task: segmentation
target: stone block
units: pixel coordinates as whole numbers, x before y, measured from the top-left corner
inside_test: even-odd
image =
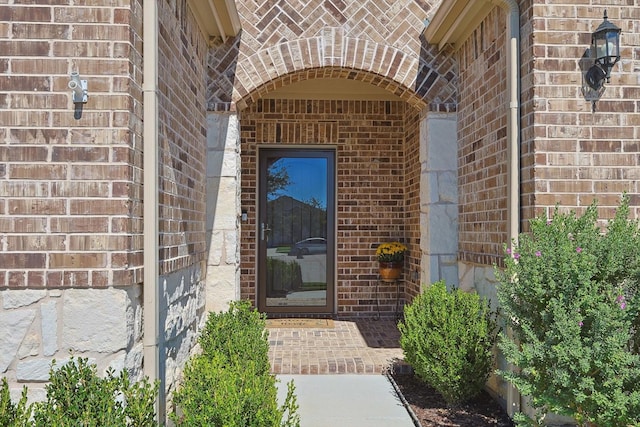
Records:
[[[163,288],[163,298],[160,302],[161,309],[160,313],[161,323],[163,324],[164,338],[165,342],[170,341],[181,335],[189,328],[193,325],[197,324],[198,308],[196,293],[197,288],[201,285],[195,280],[196,276],[193,271],[186,270],[182,270],[162,278]]]
[[[230,302],[238,299],[236,281],[237,268],[233,265],[209,267],[207,272],[206,285],[206,295],[205,310],[217,312],[227,310]]]
[[[20,346],[17,356],[18,356],[18,359],[23,359],[30,356],[38,356],[40,348],[41,336],[39,332],[40,327],[37,327],[37,321],[32,323]]]
[[[225,263],[233,265],[239,262],[238,240],[238,235],[237,231],[233,230],[234,231],[224,231],[224,243]]]
[[[221,264],[222,260],[222,256],[224,244],[224,239],[225,235],[223,231],[219,230],[212,230],[211,233],[210,245],[209,246],[207,265],[212,266],[216,266]]]
[[[447,113],[449,114],[430,114],[425,118],[426,122],[426,158],[428,170],[448,170],[450,171],[457,170],[457,127],[456,114]]]
[[[443,203],[458,204],[458,198],[457,175],[455,171],[443,171],[437,174],[437,186],[438,202]]]
[[[44,358],[39,358],[26,361],[22,361],[17,364],[16,375],[17,380],[23,382],[43,382],[48,381],[51,367],[52,359]],[[69,359],[62,360],[57,360],[55,365],[60,366],[66,364]]]
[[[458,210],[457,205],[434,205],[429,208],[429,239],[431,252],[439,254],[452,254],[457,252],[457,240]]]
[[[53,356],[58,349],[57,334],[58,319],[57,312],[57,305],[55,300],[43,303],[40,308],[41,312],[42,343],[44,356]]]
[[[44,387],[38,387],[31,385],[33,386],[28,387],[27,396],[28,402],[31,403],[46,401],[46,391]],[[10,397],[13,402],[18,402],[21,397],[22,393],[23,387],[18,387],[14,388],[10,388]]]
[[[16,379],[20,382],[45,382],[49,380],[51,367],[52,368],[54,359],[50,358],[38,358],[19,362],[16,368]],[[72,359],[68,358],[55,359],[55,368],[56,370],[70,362]],[[96,360],[93,358],[87,358],[88,364],[95,364]]]
[[[42,290],[23,289],[19,290],[6,290],[1,292],[3,303],[3,309],[12,309],[30,305],[38,301],[47,295],[47,290]]]
[[[237,175],[238,161],[238,155],[233,151],[227,151],[209,150],[207,153],[207,171],[206,175],[208,178],[213,177],[231,177],[235,179]]]
[[[140,380],[143,376],[143,343],[139,343],[134,345],[131,350],[127,352],[124,361],[124,367],[129,373],[132,378],[136,380]]]
[[[459,285],[460,289],[467,291],[470,290],[475,289],[474,276],[474,266],[463,262],[458,262],[458,267]]]
[[[92,289],[81,290],[72,289],[65,291],[63,299],[62,334],[64,347],[79,351],[90,351],[112,353],[127,348],[132,337],[133,331],[132,311],[129,298],[126,291],[113,289],[96,290]]]
[[[125,363],[126,351],[125,353],[124,351],[119,353],[116,357],[112,359],[105,370],[104,369],[103,375],[105,375],[108,370],[111,369],[116,373],[118,373],[123,370],[125,369]]]
[[[227,139],[227,134],[229,126],[229,115],[217,113],[209,113],[207,116],[207,145],[208,149],[216,149],[223,150]]]
[[[30,326],[34,320],[36,314],[35,310],[16,310],[0,312],[0,331],[4,331],[0,335],[0,350],[0,373],[6,372],[12,361],[16,358],[20,346]]]
[[[237,181],[233,178],[226,178],[224,177],[219,179],[207,178],[207,216],[209,219],[213,218],[212,227],[215,230],[235,230],[237,225],[238,215],[237,209],[238,203],[236,191]]]

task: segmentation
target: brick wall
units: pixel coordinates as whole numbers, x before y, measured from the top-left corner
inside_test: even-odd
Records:
[[[640,203],[638,182],[640,166],[637,155],[640,132],[637,73],[640,68],[637,31],[638,8],[629,5],[607,4],[592,6],[587,1],[535,5],[529,1],[520,1],[521,19],[520,33],[521,155],[521,230],[528,230],[528,220],[543,211],[551,212],[557,203],[562,209],[580,212],[595,199],[599,201],[601,218],[610,218],[623,190],[629,193],[637,217]],[[491,265],[500,259],[502,244],[507,242],[506,225],[506,133],[504,11],[496,7],[457,52],[460,71],[459,129],[460,151],[460,259],[465,262]],[[588,58],[592,32],[601,23],[605,7],[611,21],[622,28],[621,49],[622,61],[614,67],[611,80],[592,112],[592,103],[586,96],[582,74],[592,63]]]
[[[454,59],[425,44],[421,34],[424,28],[424,20],[441,1],[376,1],[348,4],[338,1],[311,1],[297,8],[285,2],[256,5],[247,1],[236,2],[243,27],[242,35],[213,47],[209,59],[210,86],[207,95],[209,111],[238,109],[242,128],[242,202],[244,207],[255,191],[255,159],[246,150],[253,135],[254,117],[259,108],[264,108],[264,97],[271,98],[270,92],[297,81],[319,78],[336,78],[360,81],[382,88],[403,100],[405,112],[399,125],[400,139],[404,141],[406,170],[403,183],[404,207],[402,223],[403,237],[410,247],[410,256],[405,270],[412,281],[407,290],[410,296],[419,290],[420,250],[420,221],[419,213],[420,183],[418,110],[455,111],[457,78]],[[347,277],[344,270],[338,273],[339,290],[339,310],[371,312],[371,298],[366,287],[360,291],[355,288],[371,278],[371,245],[382,240],[374,239],[360,247],[350,244],[338,248],[339,270],[342,265],[359,275]],[[241,296],[253,299],[255,295],[254,251],[255,245],[254,223],[243,224]],[[338,182],[346,181],[344,201],[350,197],[358,198],[362,188],[349,188],[351,176],[338,175]],[[339,242],[351,239],[362,242],[360,235],[349,233],[339,236]],[[363,112],[362,119],[371,121],[378,115]],[[380,151],[377,155],[386,157],[387,151]],[[367,152],[366,156],[376,156],[375,152]],[[300,120],[307,121],[313,120],[310,116]],[[320,115],[329,112],[322,109]]]
[[[142,317],[141,300],[142,262],[141,145],[140,36],[140,3],[125,1],[117,2],[96,0],[77,6],[21,3],[0,5],[0,70],[0,240],[0,329],[4,334],[1,340],[0,375],[8,378],[12,387],[20,383],[29,385],[31,398],[42,400],[52,358],[64,363],[71,350],[96,362],[100,373],[109,366],[118,369],[126,368],[135,379],[142,373]],[[88,81],[89,98],[78,118],[74,118],[74,106],[68,85],[69,74],[74,71]]]
[[[421,180],[420,145],[420,114],[413,110],[407,108],[407,112],[404,117],[404,156],[405,160],[404,187],[405,212],[403,218],[405,229],[405,242],[408,247],[408,256],[405,262],[405,278],[409,280],[405,281],[405,296],[408,301],[420,292],[421,284],[419,280],[421,268],[421,237],[424,233],[421,229],[420,213],[421,199]]]
[[[186,2],[160,2],[160,22],[159,85],[161,94],[159,99],[160,163],[160,196],[159,205],[160,227],[160,274],[162,275],[196,265],[203,269],[206,256],[205,229],[206,140],[205,67],[208,50],[205,39],[199,31]]]
[[[0,233],[4,242],[0,256],[0,288],[87,287],[101,288],[111,285],[130,285],[141,280],[141,228],[140,180],[136,173],[136,163],[141,157],[134,124],[140,121],[141,109],[135,109],[135,85],[130,72],[140,54],[132,44],[130,22],[133,18],[127,1],[116,7],[112,2],[92,1],[85,7],[66,7],[28,4],[0,5],[1,50],[4,56],[0,61],[0,158],[2,162],[0,185],[1,203]],[[89,84],[89,99],[79,120],[74,119],[73,105],[67,85],[71,71],[77,71]]]
[[[237,107],[241,109],[274,88],[287,83],[290,76],[304,76],[303,71],[338,68],[345,72],[344,78],[360,79],[350,73],[364,72],[365,81],[394,93],[419,109],[430,103],[437,106],[456,103],[454,63],[451,58],[439,54],[433,46],[426,45],[421,37],[425,18],[442,0],[425,1],[407,0],[373,0],[349,3],[338,0],[327,1],[315,0],[300,4],[285,2],[265,2],[258,5],[251,1],[243,0],[236,2],[243,29],[241,35],[213,48],[209,59],[210,83],[208,94],[208,109],[214,110]]]
[[[0,287],[97,287],[129,285],[142,282],[142,82],[141,5],[125,2],[116,7],[110,2],[93,1],[87,7],[65,7],[22,5],[0,5],[0,20],[11,40],[0,40],[3,50],[11,55],[1,59],[0,99],[4,108],[0,110],[2,175],[0,233],[7,237],[0,256]],[[160,131],[162,168],[160,178],[161,254],[163,274],[201,262],[204,258],[204,191],[206,119],[205,114],[205,61],[208,50],[204,38],[188,19],[186,2],[181,2],[166,10],[160,38]],[[79,120],[74,119],[73,105],[67,83],[71,71],[79,71],[82,79],[88,79],[89,97]]]
[[[565,210],[572,209],[580,212],[595,199],[599,201],[601,218],[610,218],[622,191],[628,191],[637,216],[640,212],[639,182],[640,176],[639,142],[640,134],[640,82],[637,77],[640,70],[640,39],[639,35],[640,6],[637,1],[615,2],[601,2],[597,5],[584,1],[531,6],[530,11],[534,15],[527,36],[532,55],[525,61],[535,83],[531,105],[527,110],[524,133],[527,137],[526,150],[535,164],[535,171],[526,174],[527,191],[534,194],[531,198],[536,212],[549,211],[559,202]],[[592,103],[584,96],[582,74],[593,62],[583,58],[591,44],[591,34],[601,22],[605,8],[610,21],[622,29],[621,42],[621,60],[613,69],[610,82],[592,112]],[[527,161],[527,167],[532,168],[532,161]],[[525,212],[529,216],[534,213],[529,209]]]
[[[129,370],[134,378],[142,374],[142,328],[143,206],[142,135],[142,1],[91,1],[78,5],[0,4],[0,47],[3,56],[0,60],[0,241],[0,328],[10,338],[1,340],[0,375],[8,377],[11,384],[29,383],[34,399],[41,399],[52,357],[64,362],[70,350],[96,361],[100,373],[107,367]],[[160,23],[159,56],[160,216],[161,302],[163,378],[170,387],[195,341],[195,332],[204,311],[205,207],[206,140],[205,69],[208,46],[185,2],[158,1]],[[72,70],[88,81],[89,98],[79,118],[74,118],[74,105],[67,84]]]
[[[482,24],[461,47],[457,54],[460,72],[459,82],[460,98],[458,110],[459,215],[459,259],[465,262],[491,265],[498,260],[504,243],[508,241],[506,200],[507,188],[506,94],[505,19],[505,13],[499,8],[495,8]]]
[[[248,222],[243,223],[241,238],[241,297],[255,301],[256,201],[256,148],[258,144],[329,144],[336,147],[337,171],[337,273],[338,315],[342,317],[371,316],[376,312],[375,285],[377,274],[376,248],[379,243],[392,240],[400,240],[410,242],[411,256],[406,266],[414,266],[419,256],[416,226],[418,219],[417,190],[418,156],[408,157],[416,148],[406,151],[408,145],[413,144],[417,134],[417,112],[409,110],[404,102],[366,101],[342,101],[262,100],[243,112],[241,121],[242,155],[242,207],[248,209]],[[381,312],[391,314],[395,308],[395,286],[384,285],[379,288]]]

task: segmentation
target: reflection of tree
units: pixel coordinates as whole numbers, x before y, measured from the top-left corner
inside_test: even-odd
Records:
[[[278,159],[268,167],[267,172],[267,196],[269,200],[275,197],[279,191],[286,189],[291,183],[291,181],[287,170],[285,166],[281,164],[278,164]]]
[[[313,197],[310,199],[303,202],[310,206],[316,208],[321,208],[323,207],[321,203],[316,197]]]

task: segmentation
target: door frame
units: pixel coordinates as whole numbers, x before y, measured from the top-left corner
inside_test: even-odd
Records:
[[[337,147],[333,145],[270,145],[258,145],[257,150],[256,175],[257,179],[256,188],[256,277],[255,281],[256,297],[256,305],[259,311],[270,314],[298,314],[302,315],[319,314],[337,314],[337,184]],[[260,226],[266,219],[266,187],[264,165],[265,153],[275,153],[303,157],[327,157],[327,262],[326,271],[327,277],[326,302],[325,306],[266,306],[266,246],[260,236]]]

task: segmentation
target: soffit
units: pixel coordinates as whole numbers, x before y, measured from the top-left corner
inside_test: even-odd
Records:
[[[188,3],[193,12],[200,29],[210,41],[215,38],[220,37],[223,42],[229,37],[233,37],[237,35],[241,28],[239,17],[234,0],[188,0]]]
[[[423,33],[428,43],[438,45],[439,49],[442,49],[449,45],[456,51],[462,44],[480,24],[492,9],[493,4],[493,0],[444,0],[426,27]]]

